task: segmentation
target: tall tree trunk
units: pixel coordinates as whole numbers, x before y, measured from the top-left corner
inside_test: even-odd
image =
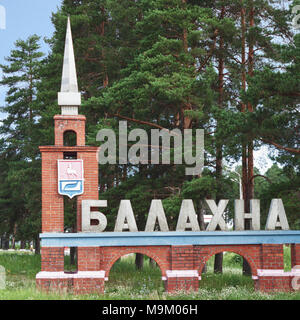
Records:
[[[254,178],[253,180],[254,172],[254,163],[253,148],[253,144],[252,137],[249,137],[248,146],[247,144],[248,149],[247,176],[247,186],[245,204],[247,212],[250,212],[250,199],[254,199]],[[248,76],[251,77],[253,76],[254,66],[254,47],[252,38],[250,37],[249,45],[248,60]],[[250,1],[249,18],[249,26],[250,28],[254,27],[254,9],[252,1]],[[243,258],[243,275],[251,275],[251,268],[247,261]],[[250,220],[245,220],[245,229],[250,231],[251,227]],[[248,102],[247,108],[249,112],[253,112],[253,106]]]
[[[254,179],[252,178],[254,173],[253,142],[250,136],[247,142],[243,142],[242,149],[242,174],[243,190],[244,208],[245,212],[250,213],[250,199],[253,199],[254,195]],[[241,7],[241,19],[242,41],[242,90],[246,92],[246,41],[245,32],[246,34],[245,8]],[[253,75],[254,63],[254,48],[252,38],[249,43],[248,64],[248,75],[251,76]],[[247,261],[243,258],[243,275],[251,275],[251,270],[250,266]],[[251,7],[249,13],[249,26],[252,27],[254,26],[254,8],[251,2]],[[245,224],[245,230],[249,230],[251,227],[250,221],[246,219]],[[247,110],[251,112],[253,111],[252,105],[248,102]],[[242,103],[241,111],[244,112],[246,111],[246,105]]]
[[[219,52],[218,75],[218,105],[221,110],[223,108],[224,94],[224,59],[223,55],[224,45],[224,41],[222,35],[220,35],[219,40]],[[223,162],[223,147],[222,142],[218,140],[216,143],[216,182],[217,188],[216,201],[217,203],[221,200],[222,196],[222,186]],[[214,273],[222,273],[223,267],[223,252],[222,252],[215,255],[214,264]],[[225,8],[223,5],[221,12],[220,19],[223,19],[225,14]],[[217,128],[218,130],[218,123]]]
[[[197,215],[200,228],[201,231],[205,231],[206,227],[205,225],[204,218],[205,211],[203,201],[201,201],[200,200],[199,205],[197,208]],[[206,273],[207,271],[207,266],[205,263],[204,269],[203,267],[202,273]]]
[[[144,262],[144,258],[143,254],[137,253],[136,252],[135,263],[136,269],[138,269],[139,270],[143,268]]]
[[[254,172],[254,167],[253,146],[253,142],[251,136],[248,145],[248,195],[249,199],[253,199],[254,197],[254,178],[253,180]],[[248,65],[248,76],[251,77],[253,76],[254,68],[254,45],[253,40],[250,36],[249,48]],[[252,1],[250,1],[251,6],[249,14],[249,24],[250,28],[254,28],[254,9]],[[248,106],[248,110],[249,112],[253,112],[253,107],[249,101]]]
[[[17,229],[17,225],[18,224],[14,223],[13,231],[12,242],[12,249],[15,249],[15,240]]]
[[[34,241],[35,250],[35,254],[40,254],[40,240],[39,235],[37,235]]]
[[[246,89],[246,69],[245,71],[246,65],[246,34],[245,36],[246,31],[245,10],[243,6],[243,1],[241,1],[242,6],[241,9],[241,46],[242,50],[241,54],[242,72],[242,89],[245,93]],[[243,194],[243,198],[245,201],[245,206],[244,210],[245,209],[247,213],[248,185],[248,160],[247,145],[243,140],[242,147],[242,180]],[[245,104],[241,101],[241,112],[245,112],[246,108]]]
[[[70,247],[70,265],[75,265],[76,263],[76,252],[77,250],[76,249],[78,248],[74,247]]]
[[[217,203],[221,200],[222,196],[221,192],[222,186],[222,180],[221,182],[222,176],[222,160],[223,158],[222,145],[218,144],[217,146],[216,155],[216,176],[217,190],[216,201]],[[218,252],[215,256],[214,263],[214,273],[222,273],[223,269],[223,252],[219,253]],[[219,225],[216,230],[220,230]]]
[[[70,265],[75,265],[76,263],[77,251],[77,247],[70,247]],[[77,228],[76,221],[72,228],[72,232],[75,233],[77,232]],[[77,203],[75,202],[73,202],[73,208],[74,212],[77,212]]]
[[[184,114],[186,110],[191,110],[192,108],[192,106],[190,102],[188,100],[187,103],[184,103],[181,108],[180,113],[176,116],[180,119],[181,117],[182,121],[182,129],[191,129],[192,125],[192,119]],[[182,31],[182,35],[183,47],[185,52],[188,53],[188,32],[187,28],[184,27]],[[185,8],[187,3],[187,0],[182,0],[183,7]]]
[[[109,83],[109,79],[107,69],[107,67],[104,61],[105,59],[105,52],[103,48],[102,50],[103,68],[104,69],[103,86],[105,88],[107,87]],[[105,33],[105,27],[106,21],[103,20],[101,24],[101,36],[104,37]],[[103,16],[105,15],[105,9],[103,6],[101,9]]]
[[[252,154],[247,151],[249,151],[247,147],[249,145],[243,140],[242,147],[242,184],[243,190],[244,208],[245,212],[250,212],[249,186],[249,155],[252,156]],[[242,90],[246,92],[246,32],[245,9],[243,6],[243,1],[241,1],[241,29],[242,37],[241,35],[242,47]],[[243,258],[243,274],[248,276],[250,267],[247,261]],[[246,112],[246,105],[242,102],[241,108],[241,112]],[[245,222],[245,230],[249,229],[249,222],[247,219]]]
[[[21,240],[20,245],[20,249],[25,249],[26,247],[26,241],[25,240]]]
[[[223,252],[222,252],[215,254],[214,263],[214,273],[222,273],[223,271]],[[217,230],[220,230],[219,226],[218,225]]]
[[[3,237],[3,246],[2,246],[4,250],[8,250],[9,248],[9,236],[6,232]]]

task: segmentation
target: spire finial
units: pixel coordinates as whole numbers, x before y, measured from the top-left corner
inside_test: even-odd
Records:
[[[78,107],[81,103],[81,96],[78,90],[77,78],[75,60],[73,45],[72,34],[71,29],[70,16],[68,16],[66,36],[65,43],[64,57],[62,77],[61,86],[61,92],[58,93],[58,103],[62,108],[62,114],[73,115],[78,115]]]

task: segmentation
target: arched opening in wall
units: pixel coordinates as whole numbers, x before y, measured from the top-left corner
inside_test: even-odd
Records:
[[[223,252],[223,262],[222,273],[214,273],[214,265],[215,255],[211,256],[206,263],[205,270],[202,271],[200,285],[200,289],[205,289],[222,290],[228,288],[232,288],[244,290],[248,290],[252,292],[254,289],[254,282],[251,276],[243,275],[243,257],[237,253],[226,251],[228,252]]]
[[[77,135],[75,131],[72,130],[68,130],[64,132],[63,137],[64,143],[63,141],[64,145],[65,146],[76,146],[77,144]]]
[[[145,299],[150,298],[158,299],[164,291],[164,282],[162,279],[162,273],[159,266],[154,260],[143,254],[143,268],[137,270],[135,262],[136,253],[131,253],[122,256],[114,263],[109,273],[108,280],[105,284],[105,292],[109,294],[115,293],[119,296],[125,299],[130,298],[136,299],[140,297]]]

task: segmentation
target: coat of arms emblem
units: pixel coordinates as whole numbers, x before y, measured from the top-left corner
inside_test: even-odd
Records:
[[[61,195],[66,195],[71,199],[75,196],[83,194],[84,185],[83,182],[83,160],[58,160],[58,193]]]

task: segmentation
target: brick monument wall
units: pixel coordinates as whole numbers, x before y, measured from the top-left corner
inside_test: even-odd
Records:
[[[166,291],[171,292],[179,290],[198,290],[203,269],[208,260],[217,253],[228,251],[239,254],[247,260],[251,268],[255,288],[262,291],[293,290],[292,281],[294,272],[284,272],[283,253],[283,244],[221,245],[147,246],[138,246],[84,247],[78,247],[77,263],[78,270],[74,273],[64,272],[64,247],[41,247],[41,271],[36,277],[37,286],[44,291],[55,290],[77,294],[83,294],[96,292],[103,294],[105,283],[109,278],[110,271],[115,262],[122,256],[132,253],[139,253],[149,256],[157,263],[161,271],[162,279],[165,283]],[[64,116],[60,115],[54,117],[55,125],[55,145],[40,147],[42,158],[42,233],[64,233],[64,205],[63,196],[58,193],[58,178],[57,159],[63,159],[66,153],[76,155],[76,159],[82,159],[84,167],[84,193],[77,197],[77,232],[81,232],[81,200],[98,200],[98,169],[97,154],[98,148],[85,146],[85,117],[80,115],[76,116]],[[291,262],[292,268],[300,265],[300,244],[291,244]],[[72,147],[63,146],[64,132],[73,130],[77,137],[77,145]]]

